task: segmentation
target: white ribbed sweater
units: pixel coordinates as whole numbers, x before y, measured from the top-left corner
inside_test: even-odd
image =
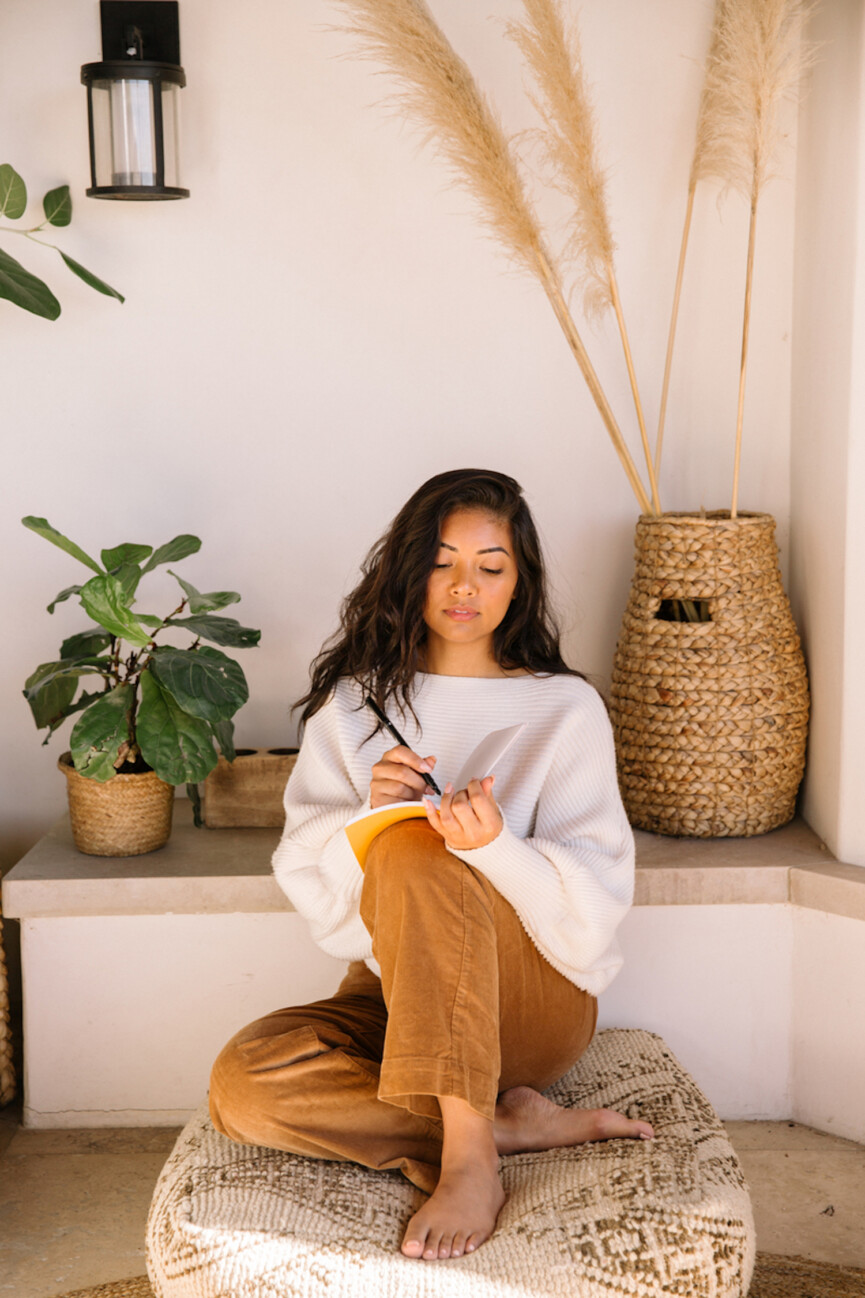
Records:
[[[595,996],[605,989],[623,963],[614,932],[633,901],[634,841],[618,792],[611,728],[600,696],[584,680],[568,676],[487,678],[418,675],[414,704],[422,729],[407,715],[392,716],[410,746],[422,756],[436,755],[435,777],[440,788],[459,771],[466,757],[489,731],[525,721],[526,728],[496,769],[495,795],[506,822],[499,836],[484,847],[453,854],[482,872],[514,907],[531,939],[551,964],[571,981]],[[365,960],[375,971],[371,939],[358,913],[363,876],[342,829],[350,818],[369,805],[370,768],[395,742],[385,733],[369,737],[374,723],[354,682],[342,681],[327,704],[307,724],[301,750],[285,793],[286,827],[272,861],[277,881],[310,925],[313,938],[327,953],[345,960]]]

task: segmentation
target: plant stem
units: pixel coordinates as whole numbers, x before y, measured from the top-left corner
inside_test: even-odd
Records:
[[[566,304],[557,278],[542,251],[536,251],[535,256],[541,282],[602,418],[643,513],[650,514],[654,511],[599,381]]]
[[[660,471],[664,429],[674,346],[684,269],[695,196],[696,181],[689,186],[686,213],[681,244],[668,338],[655,453],[655,472],[659,477]]]
[[[757,186],[755,177],[754,188],[752,192],[747,263],[743,329],[737,414],[731,518],[737,517],[742,431],[749,336],[752,286],[756,228],[757,202]]]
[[[643,411],[638,389],[635,371],[617,283],[612,263],[607,266],[612,299],[624,352],[648,473],[653,505],[655,514],[662,514],[656,478],[648,440]]]

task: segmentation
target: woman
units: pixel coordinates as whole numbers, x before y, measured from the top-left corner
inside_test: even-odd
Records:
[[[610,725],[598,694],[563,661],[547,605],[543,563],[534,522],[516,481],[494,471],[458,470],[434,476],[412,496],[364,563],[362,580],[344,603],[340,631],[316,659],[303,711],[304,741],[285,795],[286,826],[273,860],[276,877],[324,950],[352,963],[335,997],[312,1005],[279,1011],[241,1031],[216,1060],[210,1106],[216,1128],[235,1140],[400,1171],[431,1195],[409,1222],[401,1248],[406,1256],[430,1261],[470,1253],[491,1235],[505,1196],[498,1175],[499,1155],[615,1137],[652,1137],[650,1125],[612,1112],[561,1109],[538,1093],[566,1072],[590,1043],[597,1017],[597,999],[622,964],[614,932],[633,899],[633,839],[619,798]],[[446,781],[439,807],[425,798],[426,817],[391,826],[374,841],[362,873],[342,829],[361,810],[425,797],[433,769],[445,780],[488,732],[521,722],[526,727],[495,773],[458,791]],[[396,747],[363,704],[370,695],[407,740]]]

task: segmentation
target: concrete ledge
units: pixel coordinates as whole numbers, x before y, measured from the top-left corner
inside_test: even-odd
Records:
[[[271,874],[270,859],[281,832],[277,829],[195,829],[187,800],[176,800],[173,833],[167,845],[155,853],[129,858],[102,858],[83,855],[75,849],[66,816],[8,873],[3,882],[3,904],[6,915],[16,918],[182,914],[212,915],[234,913],[259,914],[293,910]],[[865,868],[838,863],[803,820],[799,819],[780,829],[759,837],[705,840],[679,839],[637,832],[636,906],[788,903],[865,920]]]

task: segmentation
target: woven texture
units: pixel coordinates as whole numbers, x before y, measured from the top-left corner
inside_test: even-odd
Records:
[[[58,760],[58,767],[67,777],[71,828],[76,848],[88,855],[125,857],[144,854],[162,847],[170,836],[175,788],[163,781],[152,771],[135,774],[117,774],[103,784],[82,776],[73,768],[67,752]]]
[[[547,1093],[559,1103],[582,1107],[611,1107],[651,1121],[657,1134],[653,1142],[618,1140],[502,1159],[502,1177],[508,1196],[493,1237],[474,1254],[438,1265],[411,1261],[398,1252],[405,1225],[424,1197],[397,1173],[376,1173],[353,1164],[328,1162],[234,1144],[214,1131],[204,1105],[184,1130],[158,1181],[147,1224],[147,1265],[157,1298],[405,1298],[498,1298],[507,1293],[586,1298],[739,1298],[747,1293],[754,1262],[754,1232],[749,1195],[739,1163],[711,1106],[659,1037],[639,1030],[611,1030],[600,1033],[576,1067]]]
[[[636,567],[614,661],[611,706],[622,798],[633,826],[667,835],[703,837],[762,834],[787,822],[794,816],[796,794],[804,769],[809,703],[804,657],[778,570],[773,518],[764,514],[689,516],[641,517],[636,530]],[[663,599],[708,600],[711,622],[667,622],[658,617]]]
[[[2,896],[0,894],[0,1106],[7,1104],[12,1100],[15,1094],[15,1072],[13,1063],[8,982],[8,974],[3,941]]]
[[[154,1298],[152,1289],[147,1276],[140,1276],[125,1280],[101,1284],[87,1288],[77,1289],[60,1296],[60,1298]]]
[[[788,1257],[758,1252],[748,1298],[862,1298],[865,1293],[865,1270],[823,1263],[802,1257]],[[156,1298],[148,1279],[144,1276],[128,1281],[82,1289],[61,1296],[61,1298]]]

